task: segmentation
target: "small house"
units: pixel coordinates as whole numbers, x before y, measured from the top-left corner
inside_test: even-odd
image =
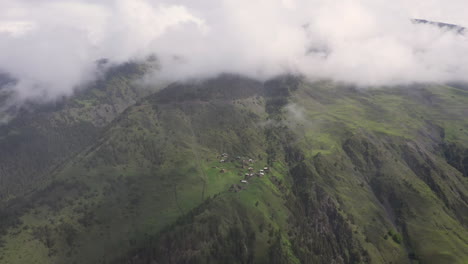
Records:
[[[247,184],[248,183],[247,180],[241,180],[241,183]]]

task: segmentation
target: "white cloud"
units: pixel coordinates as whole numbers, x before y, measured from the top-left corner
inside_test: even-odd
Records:
[[[452,80],[468,80],[468,37],[427,25],[413,25],[410,18],[421,18],[468,26],[468,17],[464,14],[468,7],[467,1],[455,0],[448,2],[440,0],[389,1],[379,0],[196,0],[104,0],[100,1],[80,0],[0,0],[0,70],[8,72],[21,80],[15,89],[19,98],[43,97],[52,99],[58,96],[71,94],[75,86],[86,80],[93,78],[94,61],[101,58],[108,58],[116,62],[121,62],[155,53],[161,59],[163,70],[159,75],[172,79],[214,75],[221,72],[232,72],[263,78],[290,71],[301,73],[314,78],[329,78],[366,85],[395,84],[415,81],[442,82]]]
[[[69,95],[77,85],[94,77],[94,62],[101,58],[108,58],[117,63],[140,57],[151,52],[151,44],[172,27],[190,22],[198,27],[203,27],[203,21],[191,15],[184,6],[160,4],[154,6],[143,0],[119,0],[103,4],[96,4],[84,1],[1,1],[0,20],[0,70],[9,73],[19,80],[18,86],[14,87],[18,100],[24,100],[34,98],[53,99],[58,96]],[[12,17],[22,22],[10,23]]]
[[[34,29],[34,24],[30,22],[22,21],[3,21],[1,22],[0,23],[0,34],[10,34],[12,38],[13,37],[19,37]]]

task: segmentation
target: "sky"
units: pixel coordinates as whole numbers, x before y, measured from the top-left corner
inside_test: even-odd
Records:
[[[220,73],[236,73],[263,80],[284,73],[302,74],[312,79],[329,79],[365,86],[406,84],[416,82],[468,81],[468,36],[429,25],[414,25],[410,19],[417,18],[468,26],[468,2],[464,0],[411,0],[186,0],[0,0],[0,71],[15,77],[18,81],[11,89],[18,100],[51,100],[72,94],[77,87],[96,78],[96,61],[104,57],[115,63],[144,59],[154,53],[160,61],[161,69],[155,76],[169,80],[212,77]]]

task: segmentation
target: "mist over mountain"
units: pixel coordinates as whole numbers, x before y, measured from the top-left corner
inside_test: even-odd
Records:
[[[330,79],[362,85],[388,85],[427,82],[466,81],[468,45],[465,36],[434,27],[416,26],[410,19],[417,18],[468,26],[464,11],[467,7],[464,1],[452,1],[448,4],[440,0],[434,1],[357,1],[335,0],[331,1],[277,0],[236,1],[232,0],[212,1],[164,1],[130,0],[104,1],[71,0],[63,1],[2,0],[0,14],[0,71],[9,74],[19,81],[12,88],[18,102],[32,99],[51,100],[70,95],[83,84],[96,78],[96,61],[105,57],[114,64],[143,59],[156,54],[161,66],[160,79],[178,80],[190,78],[212,77],[222,73],[235,73],[263,80],[285,73],[301,74],[313,79]]]
[[[450,1],[318,0],[170,0],[0,0],[0,264],[156,264],[218,264],[468,264],[468,81],[467,2],[459,0]]]
[[[134,82],[146,74],[147,66],[135,63],[116,67],[100,81],[58,104],[39,105],[32,111],[22,111],[7,124],[0,128],[0,262],[10,264],[35,263],[265,263],[455,263],[466,263],[468,200],[468,97],[466,85],[451,86],[426,84],[388,88],[358,89],[353,85],[338,84],[330,81],[310,82],[303,77],[289,75],[262,81],[238,75],[226,74],[211,79],[173,83],[164,88],[142,89]]]

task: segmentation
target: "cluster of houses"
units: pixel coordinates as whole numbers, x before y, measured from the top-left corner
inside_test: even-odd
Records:
[[[253,177],[258,176],[256,177],[261,177],[265,176],[265,175],[269,170],[269,168],[267,167],[263,167],[265,168],[260,170],[256,173],[252,172],[255,170],[251,167],[249,167],[248,170],[249,172],[244,174],[244,180],[241,180],[242,183],[248,183],[247,180]]]
[[[220,155],[220,159],[221,157],[220,162],[221,163],[225,163],[227,160],[229,156],[227,153],[224,153]]]
[[[248,172],[247,172],[243,175],[244,177],[240,182],[242,185],[235,184],[231,186],[229,190],[234,192],[238,192],[244,189],[245,189],[245,185],[249,183],[248,180],[254,177],[263,177],[270,171],[269,167],[265,167],[255,172],[255,169],[252,167],[255,162],[252,158],[247,159],[243,159],[239,156],[235,157],[240,163],[241,161],[242,169],[247,169]],[[217,159],[218,157],[220,163],[224,163],[229,162],[229,156],[226,152],[222,154],[217,156]],[[219,173],[227,173],[226,169],[222,168],[221,167]],[[242,173],[239,174],[242,175]]]

